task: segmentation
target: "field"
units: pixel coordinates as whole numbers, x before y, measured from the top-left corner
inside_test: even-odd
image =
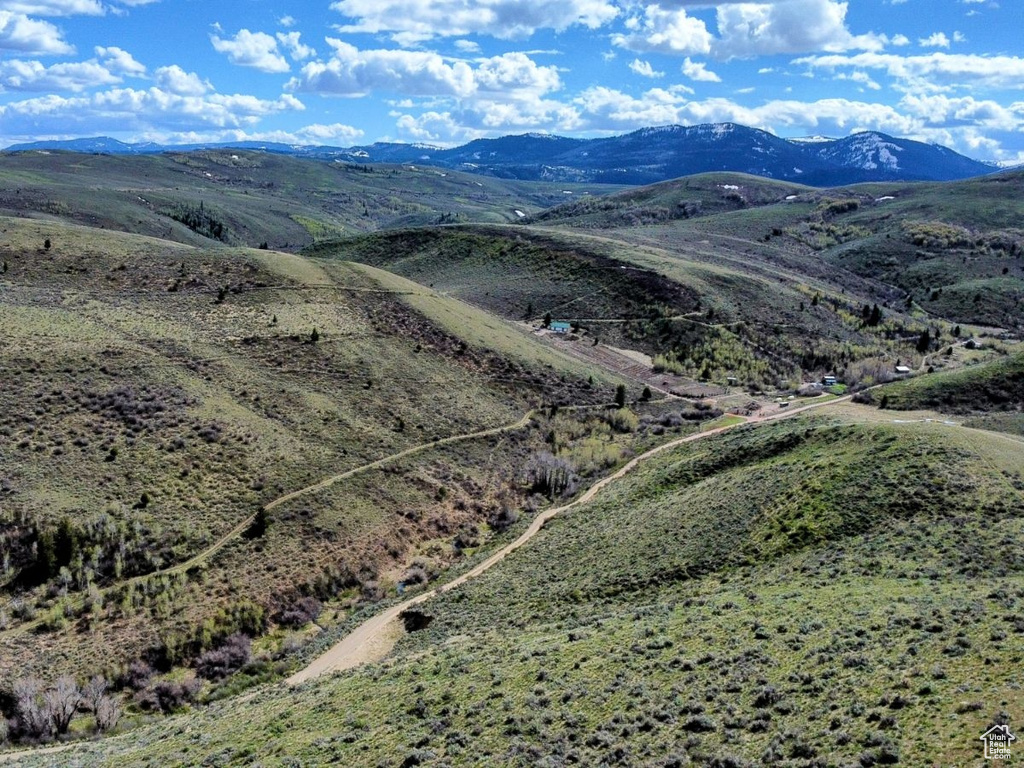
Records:
[[[1020,707],[1020,693],[1004,672],[1022,660],[1020,603],[1024,596],[1019,550],[1008,541],[1021,536],[1022,476],[997,470],[1001,444],[934,424],[859,426],[857,412],[848,408],[828,415],[732,431],[657,458],[586,506],[548,524],[541,536],[485,575],[426,604],[430,625],[401,639],[390,661],[294,689],[274,687],[133,733],[131,744],[118,739],[77,752],[81,765],[252,764],[335,761],[361,765],[514,765],[559,764],[676,765],[955,764],[974,759],[976,736]]]

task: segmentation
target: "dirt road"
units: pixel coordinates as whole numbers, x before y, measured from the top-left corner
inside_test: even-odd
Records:
[[[290,685],[297,685],[328,673],[346,670],[383,658],[392,648],[400,630],[396,625],[402,612],[429,600],[437,595],[455,588],[488,570],[537,535],[547,521],[557,515],[590,501],[607,486],[623,477],[641,463],[667,450],[729,430],[740,424],[733,424],[694,434],[662,444],[634,458],[613,474],[599,481],[581,496],[568,504],[547,510],[536,517],[519,537],[464,574],[430,592],[424,593],[395,605],[365,621],[306,667],[285,680]],[[851,399],[843,397],[747,420],[743,423],[760,423],[789,417],[825,405],[833,405]]]

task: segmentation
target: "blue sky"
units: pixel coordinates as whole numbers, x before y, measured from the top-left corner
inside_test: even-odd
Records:
[[[261,0],[0,0],[0,146],[37,139],[109,135],[123,140],[167,142],[252,139],[350,146],[384,139],[449,145],[480,137],[533,131],[578,136],[609,135],[651,125],[732,121],[769,130],[781,136],[842,135],[865,129],[944,144],[973,157],[1010,164],[1024,162],[1024,5],[1021,0],[780,0],[770,2],[602,0],[344,0],[292,3]]]

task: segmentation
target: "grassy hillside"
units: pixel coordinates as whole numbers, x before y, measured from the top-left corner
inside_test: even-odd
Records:
[[[1020,411],[1024,406],[1024,352],[1018,351],[1004,358],[926,377],[920,377],[890,384],[871,393],[873,400],[890,409],[903,410],[931,409],[954,414],[971,414],[979,412]]]
[[[1024,313],[1024,238],[1020,224],[1024,211],[1024,172],[1014,171],[959,182],[910,184],[868,184],[830,190],[809,190],[736,175],[699,176],[551,209],[539,216],[559,226],[600,228],[607,234],[628,243],[654,245],[706,262],[768,274],[792,274],[832,291],[853,293],[895,311],[911,311],[927,319],[1019,329]]]
[[[429,451],[422,461],[397,462],[280,502],[282,496],[388,456],[441,439],[519,423],[528,409],[550,402],[581,404],[612,401],[616,379],[544,346],[484,314],[411,283],[340,262],[321,264],[288,253],[224,247],[201,248],[48,221],[2,219],[5,270],[0,276],[0,367],[5,385],[0,389],[0,642],[4,674],[110,671],[142,655],[164,661],[188,653],[186,641],[205,620],[231,627],[230,606],[252,606],[265,619],[301,591],[358,598],[360,588],[403,566],[419,542],[484,522],[501,507],[523,502],[512,477],[544,443],[544,435],[527,427]]]
[[[977,736],[1021,707],[1021,694],[1006,671],[1021,662],[1023,592],[1021,477],[1001,441],[933,424],[855,425],[839,410],[833,416],[741,429],[661,455],[589,504],[549,523],[542,535],[478,579],[424,605],[430,625],[403,638],[389,661],[292,689],[269,687],[244,700],[219,703],[75,753],[81,765],[195,765],[214,760],[227,765],[337,762],[353,765],[659,765],[969,764],[978,757]]]
[[[552,228],[486,226],[461,226],[386,232],[318,244],[306,252],[313,256],[357,261],[386,269],[510,319],[538,324],[545,316],[579,323],[585,344],[597,341],[640,350],[656,358],[665,369],[695,378],[724,383],[731,375],[756,391],[800,381],[801,371],[812,377],[834,370],[842,371],[851,383],[865,379],[862,361],[875,358],[911,359],[923,325],[919,319],[886,309],[885,318],[872,327],[862,313],[864,305],[876,303],[893,290],[854,277],[849,294],[833,276],[813,279],[789,269],[768,268],[751,258],[721,258],[728,250],[704,244],[694,248],[638,240],[666,227],[637,228],[598,234]]]
[[[648,186],[600,196],[586,196],[540,212],[529,218],[529,222],[546,225],[557,224],[582,228],[612,228],[660,223],[779,203],[802,193],[813,194],[812,188],[738,173],[709,173],[695,175]]]
[[[600,192],[598,185],[554,186],[501,180],[413,166],[352,166],[243,150],[211,150],[150,156],[89,155],[63,152],[25,152],[0,155],[0,214],[64,219],[94,227],[124,231],[200,245],[216,242],[256,247],[265,243],[272,249],[296,249],[318,240],[393,226],[429,225],[462,221],[515,221],[523,215],[565,200],[567,193]]]

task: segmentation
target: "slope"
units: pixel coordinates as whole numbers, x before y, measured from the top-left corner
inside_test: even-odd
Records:
[[[665,453],[570,515],[549,521],[541,535],[476,580],[432,599],[389,661],[296,688],[268,687],[243,700],[223,702],[76,752],[81,765],[230,764],[334,761],[354,765],[612,764],[623,765],[812,765],[822,761],[868,764],[965,764],[976,756],[974,741],[992,722],[1004,722],[1022,701],[1006,669],[1019,662],[1024,563],[1019,557],[1024,502],[1008,476],[1002,443],[979,433],[931,424],[862,424],[857,409],[843,406],[830,415],[742,428]]]
[[[4,556],[0,629],[4,672],[109,670],[143,655],[169,665],[194,652],[195,628],[245,614],[264,618],[303,590],[326,598],[357,590],[404,560],[420,541],[487,519],[500,505],[521,501],[506,479],[544,440],[528,428],[469,442],[455,450],[434,446],[424,461],[402,461],[278,504],[274,500],[327,478],[434,441],[518,423],[526,411],[545,402],[608,402],[617,381],[471,309],[410,283],[395,284],[360,267],[261,250],[193,247],[137,236],[31,219],[2,219],[5,242],[0,314],[4,337],[0,360],[5,385],[0,392],[0,547]],[[447,319],[443,326],[415,308],[417,301]],[[505,446],[499,462],[492,455],[498,442]]]
[[[512,221],[524,214],[565,200],[565,191],[537,184],[502,181],[413,166],[357,166],[255,151],[224,149],[137,156],[44,152],[0,153],[0,213],[64,219],[91,226],[131,232],[198,245],[209,244],[209,240],[254,247],[265,244],[275,249],[296,249],[320,239],[392,226],[458,221]],[[598,191],[592,186],[567,190],[581,192]]]

